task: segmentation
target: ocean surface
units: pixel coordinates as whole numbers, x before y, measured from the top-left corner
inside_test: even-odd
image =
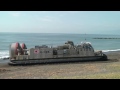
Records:
[[[120,38],[120,35],[105,35],[99,34],[101,35],[95,34],[63,34],[55,33],[57,34],[49,33],[0,33],[0,59],[7,57],[9,57],[9,45],[12,43],[18,42],[21,43],[25,43],[28,49],[29,48],[34,47],[36,45],[45,45],[52,46],[63,45],[66,41],[70,40],[74,42],[74,44],[81,44],[81,42],[90,42],[95,50],[102,50],[103,52],[116,51],[120,51],[120,39],[93,39],[96,38]]]

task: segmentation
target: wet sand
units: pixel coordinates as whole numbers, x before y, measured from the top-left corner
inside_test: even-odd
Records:
[[[109,78],[107,79],[115,78],[119,79],[120,77],[120,52],[109,52],[111,53],[106,53],[108,57],[108,61],[103,61],[85,62],[81,62],[69,63],[65,63],[47,64],[38,65],[20,66],[10,66],[6,63],[8,62],[7,60],[4,62],[0,62],[0,79],[84,79],[99,78],[97,79]]]

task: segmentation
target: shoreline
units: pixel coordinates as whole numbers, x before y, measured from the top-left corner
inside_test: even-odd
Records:
[[[102,52],[105,54],[115,54],[116,52],[116,54],[120,53],[120,49],[119,51],[114,51]]]
[[[109,57],[114,55],[111,54],[117,55],[120,55],[120,51],[110,51],[108,52],[102,52],[105,54],[109,56]],[[9,61],[9,57],[1,59],[0,60],[0,64],[4,63],[8,63]]]
[[[120,51],[110,52],[105,54],[108,56],[108,60],[106,61],[102,61],[86,62],[82,62],[68,63],[64,63],[48,64],[36,65],[18,66],[11,66],[6,63],[10,60],[1,60],[0,67],[0,79],[50,79],[48,78],[53,79],[58,78],[56,79],[73,78],[81,78],[79,79],[86,78],[84,79],[91,78],[120,78]],[[115,73],[115,77],[113,76]],[[112,76],[111,74],[112,72]],[[4,62],[1,62],[2,61]]]

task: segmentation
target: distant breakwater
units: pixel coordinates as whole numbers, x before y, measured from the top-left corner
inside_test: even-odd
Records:
[[[120,39],[120,38],[92,38],[95,39]]]

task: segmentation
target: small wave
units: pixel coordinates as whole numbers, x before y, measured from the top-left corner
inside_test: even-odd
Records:
[[[120,51],[120,49],[116,49],[114,50],[102,50],[102,52],[107,52],[116,51]]]
[[[0,51],[0,59],[7,58],[9,57],[9,51]]]

